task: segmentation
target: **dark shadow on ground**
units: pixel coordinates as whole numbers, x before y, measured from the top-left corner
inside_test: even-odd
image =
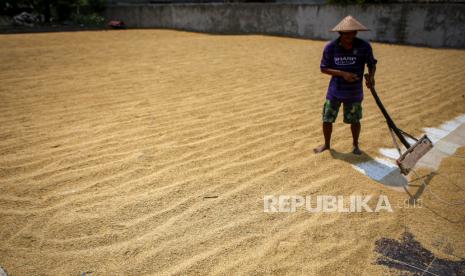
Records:
[[[425,248],[416,240],[412,234],[408,232],[404,232],[399,242],[393,239],[383,238],[375,242],[375,251],[382,255],[377,258],[376,263],[400,270],[412,272],[416,275],[465,275],[465,259],[461,259],[460,261],[453,261],[445,259],[441,259],[436,256],[430,251]],[[449,255],[453,253],[452,245],[449,243],[441,247],[443,252]]]
[[[335,159],[341,160],[347,162],[351,164],[356,164],[362,162],[373,161],[374,159],[363,151],[361,155],[356,155],[351,152],[344,153],[333,149],[330,149],[329,151],[332,157]]]

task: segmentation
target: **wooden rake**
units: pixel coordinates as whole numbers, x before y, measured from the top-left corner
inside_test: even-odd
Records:
[[[408,175],[411,170],[415,165],[427,152],[433,148],[433,144],[426,134],[417,139],[411,135],[402,130],[397,127],[387,112],[376,92],[374,86],[370,85],[370,90],[377,104],[385,118],[388,126],[395,145],[400,155],[396,162],[402,174]],[[396,136],[405,147],[407,149],[403,152],[402,152],[398,143],[397,144]],[[410,144],[405,137],[412,138],[415,142],[412,144]],[[368,83],[371,84],[368,74],[364,74],[365,78]]]

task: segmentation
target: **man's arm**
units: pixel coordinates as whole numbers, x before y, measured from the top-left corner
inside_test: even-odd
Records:
[[[370,44],[368,44],[367,61],[366,63],[368,68],[368,79],[371,81],[366,81],[366,84],[367,88],[371,88],[375,86],[375,78],[376,67],[377,61],[373,54],[373,52],[372,48]]]
[[[349,82],[353,82],[358,80],[358,78],[356,74],[339,70],[335,69],[327,68],[321,68],[321,72],[329,75],[334,76],[343,77],[344,79],[345,80]]]
[[[369,83],[366,79],[366,84],[367,88],[371,88],[375,86],[375,78],[374,78],[376,70],[376,65],[373,65],[368,67],[369,81],[370,79]]]

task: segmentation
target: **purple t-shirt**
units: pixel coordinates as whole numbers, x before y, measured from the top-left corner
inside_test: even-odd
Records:
[[[374,58],[371,46],[368,42],[358,38],[354,39],[352,49],[348,50],[339,45],[339,38],[328,43],[325,47],[321,61],[320,68],[327,68],[350,72],[357,74],[358,80],[354,82],[345,81],[342,77],[332,76],[328,87],[326,99],[331,100],[337,100],[343,102],[361,102],[363,99],[363,76],[366,63],[370,67],[376,64],[377,60]]]

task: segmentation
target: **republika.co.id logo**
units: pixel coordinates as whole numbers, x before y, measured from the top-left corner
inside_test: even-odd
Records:
[[[265,195],[263,199],[264,207],[264,212],[270,213],[281,212],[295,212],[300,208],[312,213],[321,212],[339,212],[343,213],[352,212],[393,212],[393,208],[387,196],[381,195],[376,199],[369,195],[352,195],[345,197],[341,195],[337,196],[327,195],[319,195],[315,197],[309,196],[304,197],[299,195]],[[397,204],[397,208],[421,208],[421,203],[419,199],[414,202],[410,202],[410,200],[405,200]]]

